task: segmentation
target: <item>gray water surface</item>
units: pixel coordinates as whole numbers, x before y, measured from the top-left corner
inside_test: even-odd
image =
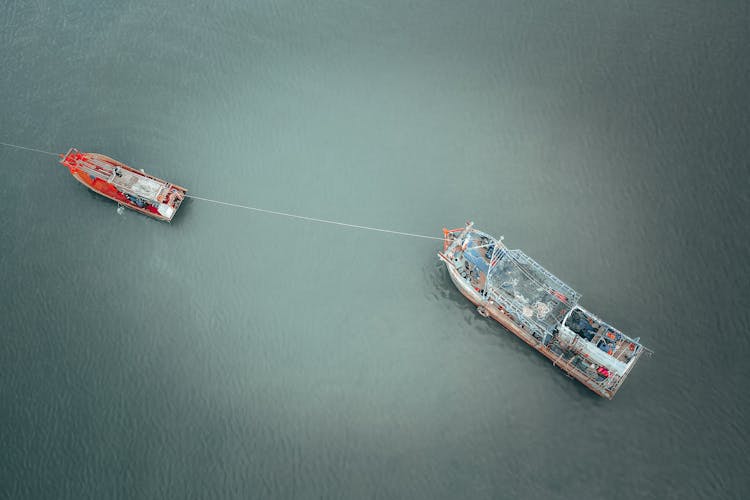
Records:
[[[0,3],[0,141],[56,152],[72,147],[103,153],[186,187],[199,196],[310,216],[435,236],[468,220],[522,249],[583,294],[583,305],[656,351],[638,366],[613,401],[600,400],[506,331],[485,319],[455,290],[436,257],[440,242],[293,220],[189,200],[170,226],[127,211],[83,188],[50,156],[0,146],[0,402],[0,495],[4,498],[451,498],[748,498],[748,296],[748,75],[748,2],[645,1],[281,2],[127,2],[41,1]]]

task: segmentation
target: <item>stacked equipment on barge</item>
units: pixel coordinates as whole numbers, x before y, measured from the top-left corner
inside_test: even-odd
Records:
[[[636,339],[630,338],[579,305],[579,294],[520,250],[510,250],[499,240],[473,228],[473,222],[469,222],[466,227],[450,230],[444,229],[444,249],[438,255],[446,265],[451,279],[462,294],[477,306],[480,315],[492,318],[552,361],[555,365],[602,397],[612,399],[646,348]]]

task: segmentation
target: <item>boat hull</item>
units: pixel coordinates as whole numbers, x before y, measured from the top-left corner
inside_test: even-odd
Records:
[[[179,200],[172,199],[171,206],[164,205],[160,211],[159,204],[145,203],[140,199],[142,206],[136,203],[135,199],[127,195],[111,182],[97,175],[91,175],[91,170],[87,170],[85,165],[74,160],[70,161],[66,159],[71,153],[69,152],[61,162],[75,179],[88,188],[98,194],[116,202],[120,205],[158,220],[170,222],[185,195],[187,189],[174,185],[128,166],[110,157],[96,153],[87,153],[82,155],[86,162],[97,161],[101,165],[114,169],[119,168],[129,175],[133,175],[146,180],[162,183],[179,196]]]
[[[614,397],[614,393],[599,386],[583,375],[560,355],[557,354],[516,323],[512,315],[494,303],[488,302],[461,276],[456,268],[446,256],[439,254],[440,258],[445,264],[451,280],[462,295],[477,307],[481,315],[493,319],[501,325],[551,361],[553,365],[559,368],[570,377],[576,379],[593,392],[602,397],[610,400]]]
[[[168,222],[170,219],[159,214],[153,207],[149,206],[142,208],[138,206],[129,200],[112,185],[98,179],[90,180],[88,175],[76,170],[75,168],[69,168],[71,175],[82,184],[98,194],[117,202],[119,205],[141,213],[155,219]]]

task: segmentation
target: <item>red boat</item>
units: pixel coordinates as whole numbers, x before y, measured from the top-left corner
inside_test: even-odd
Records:
[[[68,168],[71,174],[80,182],[92,190],[115,201],[121,205],[157,219],[170,222],[186,195],[187,189],[147,174],[142,170],[137,170],[109,157],[96,153],[83,153],[72,147],[65,155],[61,155],[61,163]]]

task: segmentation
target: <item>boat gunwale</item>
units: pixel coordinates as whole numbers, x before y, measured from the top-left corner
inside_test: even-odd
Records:
[[[72,147],[66,153],[61,155],[60,163],[67,168],[74,178],[92,191],[115,202],[119,205],[133,210],[158,220],[170,223],[187,196],[188,189],[137,169],[104,154],[92,152],[82,152]],[[157,182],[170,189],[174,189],[182,194],[176,207],[170,204],[164,204],[172,209],[172,213],[170,217],[165,216],[158,212],[153,212],[144,207],[140,207],[124,196],[118,197],[104,191],[96,185],[96,179],[100,180],[120,194],[119,189],[111,182],[100,177],[91,178],[91,174],[86,175],[86,170],[76,164],[72,165],[65,162],[73,154],[79,154],[108,163],[114,167],[121,167],[138,176],[147,178]]]

